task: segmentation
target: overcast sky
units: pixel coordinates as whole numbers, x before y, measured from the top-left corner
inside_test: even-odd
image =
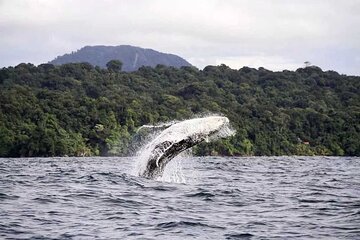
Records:
[[[44,63],[60,55],[74,51],[86,45],[131,45],[154,49],[158,51],[177,54],[201,69],[207,65],[217,65],[223,63],[237,70],[243,66],[262,67],[273,70],[294,70],[303,66],[305,61],[309,61],[325,70],[335,70],[341,73],[352,75],[360,75],[360,0],[221,0],[71,0],[0,0],[0,67],[14,66],[22,62],[30,62],[36,64]]]

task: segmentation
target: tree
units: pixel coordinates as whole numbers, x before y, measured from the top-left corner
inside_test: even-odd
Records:
[[[117,60],[110,60],[106,65],[109,71],[110,70],[116,72],[120,72],[122,68],[123,63],[121,61]]]

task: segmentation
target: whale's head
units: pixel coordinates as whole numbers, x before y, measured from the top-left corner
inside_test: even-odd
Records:
[[[229,120],[227,117],[217,116],[210,116],[212,117],[208,117],[200,118],[199,117],[197,125],[198,123],[199,128],[198,132],[201,133],[209,135],[213,134],[219,131],[229,124]]]

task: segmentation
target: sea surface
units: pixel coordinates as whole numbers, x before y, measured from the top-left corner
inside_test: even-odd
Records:
[[[241,157],[237,158],[211,157],[180,157],[172,162],[162,179],[154,180],[146,179],[133,175],[135,158],[34,158],[0,159],[0,239],[360,239],[360,158],[342,157]]]

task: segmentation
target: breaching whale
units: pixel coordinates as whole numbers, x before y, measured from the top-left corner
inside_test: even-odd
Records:
[[[219,131],[230,124],[228,118],[221,116],[210,116],[212,117],[207,117],[191,119],[176,123],[169,126],[150,142],[147,144],[142,152],[141,159],[146,158],[139,172],[140,176],[153,179],[161,176],[167,163],[177,155],[183,151],[194,146],[199,143],[202,142],[219,133]]]

